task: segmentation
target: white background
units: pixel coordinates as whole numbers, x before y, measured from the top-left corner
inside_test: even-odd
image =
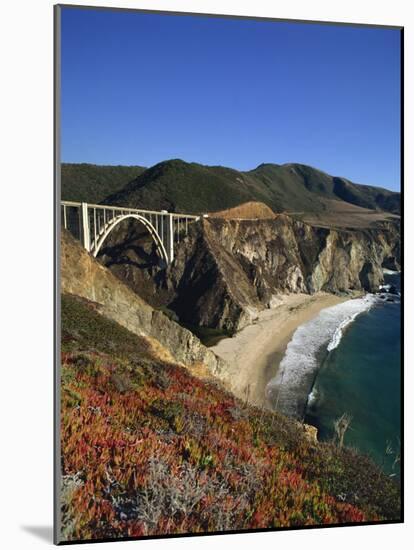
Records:
[[[0,15],[0,117],[2,162],[0,166],[1,309],[0,448],[0,544],[6,549],[51,545],[52,507],[52,439],[53,343],[52,268],[53,240],[52,220],[53,200],[53,84],[52,75],[53,43],[52,39],[53,13],[51,0],[10,0],[2,3]],[[409,245],[413,227],[413,80],[413,39],[414,21],[409,12],[412,2],[400,0],[355,1],[291,0],[282,4],[276,1],[248,0],[92,1],[86,4],[169,10],[400,25],[405,25],[406,79],[406,145],[405,149],[406,241],[406,377],[406,525],[397,525],[349,528],[120,543],[112,543],[111,549],[138,546],[149,550],[167,547],[171,550],[214,547],[218,549],[257,546],[267,549],[275,547],[333,549],[370,546],[381,549],[397,546],[407,548],[409,535],[414,539],[412,484],[414,471],[412,435],[413,405],[413,356],[411,342],[413,338],[413,297],[409,284],[414,280]]]

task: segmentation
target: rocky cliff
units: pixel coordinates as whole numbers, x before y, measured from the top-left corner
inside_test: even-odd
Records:
[[[299,292],[312,293],[322,290],[335,293],[348,293],[354,291],[375,291],[383,280],[383,268],[400,269],[400,245],[399,226],[394,222],[385,222],[379,227],[361,230],[338,230],[314,227],[282,214],[273,219],[256,221],[244,220],[203,219],[200,223],[194,224],[186,241],[177,247],[176,258],[166,275],[166,284],[172,299],[169,307],[174,310],[183,322],[235,331],[252,322],[259,311],[273,305],[280,293]]]
[[[197,367],[201,364],[206,366],[209,372],[217,375],[225,364],[222,360],[204,346],[192,333],[170,319],[159,310],[154,309],[84,250],[76,240],[66,231],[62,229],[61,246],[61,293],[76,295],[96,303],[99,312],[106,317],[115,321],[137,335],[148,337],[154,345],[163,348],[164,356],[187,366]]]
[[[343,229],[314,226],[284,214],[278,214],[272,219],[237,219],[205,218],[191,225],[189,235],[175,247],[175,262],[166,269],[161,265],[151,240],[137,223],[120,224],[105,244],[99,260],[154,308],[167,307],[172,310],[183,324],[221,329],[232,332],[252,322],[260,310],[271,307],[278,302],[278,294],[299,292],[313,293],[321,290],[334,293],[348,293],[364,291],[375,291],[383,280],[383,267],[400,270],[400,230],[398,220],[382,222],[373,227]]]

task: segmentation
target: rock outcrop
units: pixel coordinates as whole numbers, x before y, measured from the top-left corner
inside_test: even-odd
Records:
[[[164,306],[173,311],[181,322],[187,325],[215,328],[231,332],[238,330],[251,323],[260,311],[277,304],[279,294],[302,292],[311,294],[320,290],[335,293],[347,293],[376,290],[383,281],[383,268],[400,270],[400,230],[398,220],[384,221],[372,227],[343,229],[314,226],[284,214],[279,214],[273,219],[248,220],[244,219],[205,218],[190,225],[189,235],[175,247],[175,262],[166,269],[161,265],[151,240],[138,224],[120,224],[105,244],[100,259],[116,276],[156,309]]]
[[[194,366],[201,364],[205,365],[212,374],[217,375],[226,363],[208,349],[189,331],[170,319],[160,311],[153,308],[97,261],[66,231],[62,229],[61,246],[61,293],[73,294],[97,303],[99,312],[110,319],[115,321],[132,332],[141,336],[146,336],[156,340],[170,352],[174,360],[185,365]]]
[[[279,215],[276,219],[255,221],[243,220],[203,219],[199,224],[193,224],[190,234],[177,249],[175,261],[166,273],[166,283],[170,296],[174,296],[169,306],[183,322],[235,331],[252,322],[260,310],[272,306],[278,294],[296,292],[314,293],[321,290],[336,293],[349,293],[355,291],[376,291],[383,280],[383,268],[400,269],[400,244],[399,225],[394,222],[384,222],[381,227],[359,230],[340,230],[315,227],[296,220],[286,215]]]

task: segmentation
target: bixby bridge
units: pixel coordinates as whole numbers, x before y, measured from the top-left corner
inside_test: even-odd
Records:
[[[171,213],[165,210],[155,211],[106,205],[100,205],[67,201],[61,201],[61,225],[79,239],[86,250],[96,257],[108,236],[119,223],[128,219],[134,219],[145,226],[155,243],[158,253],[167,265],[174,260],[174,248],[187,233],[189,224],[200,219],[200,216],[187,214]]]

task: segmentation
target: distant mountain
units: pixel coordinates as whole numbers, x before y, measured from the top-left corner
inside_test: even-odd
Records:
[[[146,170],[122,188],[108,195],[103,202],[133,207],[197,213],[218,211],[234,207],[250,201],[259,201],[270,207],[274,212],[317,213],[329,212],[333,205],[347,203],[363,208],[388,212],[396,214],[400,214],[400,194],[385,189],[353,183],[346,179],[332,176],[309,166],[298,164],[262,164],[253,170],[245,172],[219,166],[206,166],[175,159],[162,162]]]
[[[280,198],[284,203],[289,202],[286,210],[290,210],[300,203],[303,204],[305,196],[307,202],[310,198],[307,192],[312,194],[313,198],[312,205],[314,200],[327,199],[342,200],[351,204],[365,208],[376,210],[381,210],[397,214],[400,214],[400,194],[386,189],[354,183],[344,178],[332,176],[322,171],[306,165],[290,163],[285,165],[263,164],[250,172],[274,189],[277,193],[282,194]],[[298,194],[302,200],[297,200]]]
[[[127,184],[143,172],[146,168],[139,166],[105,166],[83,163],[79,164],[67,163],[62,163],[61,168],[61,199],[66,200],[82,202],[99,203],[107,196],[120,190]]]

